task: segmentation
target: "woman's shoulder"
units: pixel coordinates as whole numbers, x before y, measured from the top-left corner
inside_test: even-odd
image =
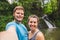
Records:
[[[36,39],[40,40],[44,40],[44,34],[40,31],[39,31],[36,36]]]
[[[37,35],[43,35],[43,34],[40,30]]]

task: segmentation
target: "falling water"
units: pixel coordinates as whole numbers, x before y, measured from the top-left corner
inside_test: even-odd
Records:
[[[55,24],[54,24],[48,19],[47,15],[44,15],[42,18],[46,24],[47,24],[48,28],[56,28]]]
[[[20,0],[6,0],[11,4],[15,3],[14,2],[16,3]]]
[[[13,0],[7,0],[11,5],[13,2]]]

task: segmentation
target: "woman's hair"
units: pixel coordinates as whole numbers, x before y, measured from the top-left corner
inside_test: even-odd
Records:
[[[24,7],[22,6],[16,6],[13,11],[13,13],[17,10],[24,10]]]
[[[31,18],[37,18],[37,22],[39,23],[39,17],[35,15],[30,15],[28,18],[28,22],[30,19]]]

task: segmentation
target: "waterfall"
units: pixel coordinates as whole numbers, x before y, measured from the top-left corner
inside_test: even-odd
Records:
[[[13,0],[7,0],[11,5],[13,2]]]
[[[6,0],[11,4],[15,3],[14,2],[16,3],[20,0]]]
[[[47,24],[48,28],[56,28],[55,24],[54,24],[48,19],[47,15],[44,15],[42,18],[46,24]]]
[[[54,26],[46,20],[44,19],[45,22],[49,28],[54,28],[56,27],[52,27]]]

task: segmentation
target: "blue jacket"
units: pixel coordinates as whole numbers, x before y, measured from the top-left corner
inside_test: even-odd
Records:
[[[6,26],[6,30],[10,28],[9,27],[15,26],[14,27],[16,28],[16,32],[18,37],[18,40],[28,40],[28,32],[26,28],[22,23],[18,23],[13,21],[13,22],[8,23]]]

